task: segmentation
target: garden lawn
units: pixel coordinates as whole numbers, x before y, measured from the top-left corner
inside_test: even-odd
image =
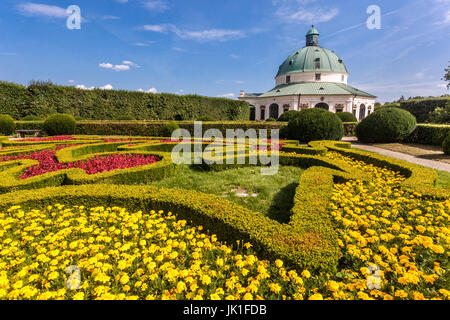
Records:
[[[438,171],[439,178],[438,182],[438,186],[448,188],[450,188],[450,173],[448,172],[442,171]]]
[[[374,144],[374,146],[380,148],[392,151],[399,152],[414,156],[420,158],[432,160],[439,161],[446,163],[450,163],[450,156],[445,155],[442,150],[441,146],[422,145],[416,144],[389,143],[385,144]]]
[[[304,170],[300,168],[284,166],[280,166],[278,174],[269,176],[260,175],[260,168],[256,167],[249,167],[236,169],[232,169],[219,172],[200,171],[189,166],[184,165],[179,167],[179,172],[174,176],[161,181],[154,182],[152,185],[159,187],[195,190],[204,193],[217,195],[251,210],[259,212],[268,217],[282,223],[289,223],[290,214],[293,204],[293,200],[300,177]],[[238,197],[239,193],[247,193],[248,197]]]

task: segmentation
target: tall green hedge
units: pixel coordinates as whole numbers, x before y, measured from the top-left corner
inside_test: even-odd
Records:
[[[450,125],[440,125],[424,124],[420,124],[403,142],[410,143],[441,146],[444,140],[450,133]]]
[[[6,114],[10,115],[13,119],[19,119],[28,114],[32,114],[30,107],[31,101],[31,97],[27,89],[27,87],[10,83],[0,81],[0,114]]]
[[[131,136],[144,136],[163,137],[165,136],[167,121],[102,121],[77,121],[76,134],[85,135],[108,135]],[[225,137],[226,129],[242,129],[245,131],[249,129],[267,129],[269,137],[272,129],[279,129],[286,128],[287,124],[283,122],[265,122],[246,121],[242,122],[202,122],[202,129],[203,133],[209,129],[219,129]],[[44,130],[43,121],[16,121],[16,127],[18,130],[23,129],[37,129]],[[175,122],[180,128],[187,129],[192,136],[194,133],[194,121],[184,121],[182,122]],[[355,127],[358,123],[344,123],[345,136],[353,136]],[[280,138],[287,138],[280,130]]]
[[[27,87],[5,82],[0,82],[0,113],[8,114],[17,120],[29,115],[35,115],[43,118],[56,113],[67,113],[79,118],[90,120],[116,120],[125,114],[138,120],[193,120],[203,116],[208,116],[220,120],[249,120],[250,110],[247,102],[220,98],[205,97],[196,95],[154,94],[121,90],[83,90],[72,87],[60,86],[49,84],[35,84]]]
[[[446,103],[450,101],[450,97],[441,97],[439,98],[415,99],[407,100],[400,103],[400,108],[404,109],[408,111],[416,117],[418,123],[424,123],[429,122],[430,118],[429,117],[431,112],[438,108],[445,108]]]

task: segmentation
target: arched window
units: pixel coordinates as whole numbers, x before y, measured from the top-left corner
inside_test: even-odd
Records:
[[[366,110],[366,106],[363,104],[361,104],[360,107],[359,115],[359,119],[360,121],[364,119],[365,117]]]
[[[261,106],[260,109],[260,120],[265,120],[265,106]]]
[[[250,109],[250,121],[255,121],[256,119],[256,110],[255,106],[252,106],[251,104]]]
[[[271,105],[269,109],[269,117],[271,118],[278,119],[279,115],[279,108],[278,104],[275,104],[275,103]]]
[[[329,105],[325,103],[319,103],[315,105],[315,108],[319,108],[327,110],[329,110]]]

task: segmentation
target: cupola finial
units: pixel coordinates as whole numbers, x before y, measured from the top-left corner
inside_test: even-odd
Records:
[[[318,46],[319,34],[318,30],[312,25],[311,29],[310,29],[306,35],[306,45],[309,46]]]

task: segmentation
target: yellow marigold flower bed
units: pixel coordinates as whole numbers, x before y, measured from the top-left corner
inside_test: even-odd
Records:
[[[405,192],[399,185],[406,178],[397,173],[346,157],[334,152],[328,152],[327,158],[344,161],[371,177],[368,182],[354,181],[335,185],[329,206],[330,218],[334,223],[343,257],[340,263],[341,269],[335,274],[318,274],[309,270],[290,270],[282,260],[268,261],[259,259],[249,243],[238,242],[234,247],[217,241],[217,236],[204,233],[202,227],[192,227],[171,213],[157,212],[131,212],[123,208],[86,208],[82,206],[68,207],[59,204],[40,210],[24,210],[18,205],[0,214],[0,299],[208,299],[212,300],[294,299],[317,300],[328,299],[415,299],[450,299],[449,251],[450,247],[450,199],[443,201],[424,199],[420,194]]]
[[[101,207],[89,209],[82,207],[67,208],[62,205],[55,205],[43,210],[24,211],[18,205],[0,214],[0,298],[7,299],[219,299],[302,299],[305,292],[310,292],[303,286],[304,281],[296,272],[283,269],[281,260],[274,263],[259,260],[251,251],[250,245],[241,243],[237,251],[219,242],[214,235],[209,236],[202,232],[202,227],[190,228],[184,220],[177,221],[175,215],[152,211],[148,214],[141,212],[131,213],[122,208],[105,208]]]
[[[345,161],[371,175],[374,179],[368,183],[356,181],[335,185],[331,212],[338,228],[340,245],[344,254],[343,263],[346,267],[339,274],[342,278],[341,291],[334,290],[332,297],[350,299],[354,298],[367,299],[448,299],[448,288],[450,284],[450,277],[448,273],[450,241],[450,199],[443,201],[422,200],[419,194],[410,194],[400,189],[399,183],[405,179],[399,174],[342,156],[336,153],[330,153],[328,157]]]

